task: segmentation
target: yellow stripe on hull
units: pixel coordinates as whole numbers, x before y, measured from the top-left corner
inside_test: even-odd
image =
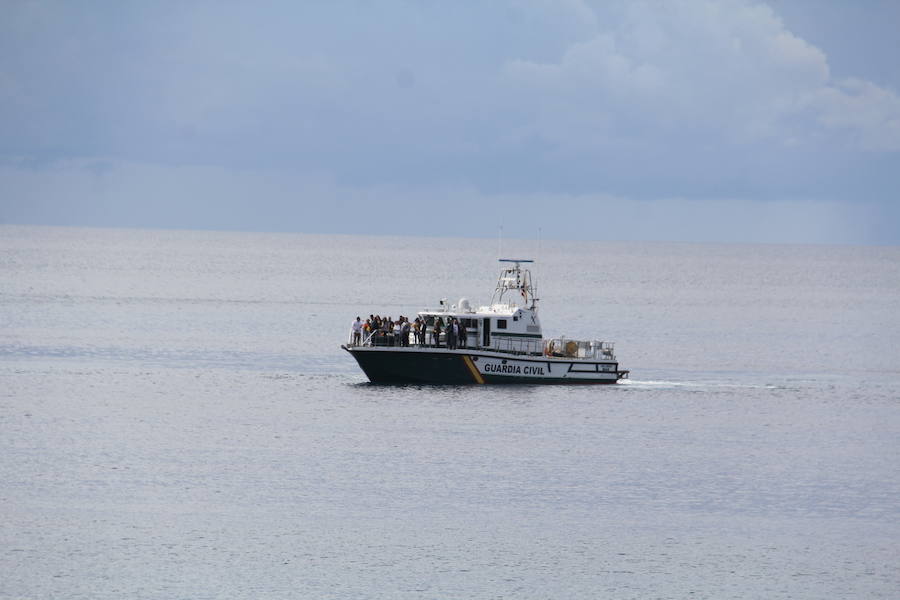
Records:
[[[485,383],[484,379],[476,367],[471,359],[467,354],[462,356],[464,362],[470,371],[473,377],[474,381],[478,384],[483,384]]]

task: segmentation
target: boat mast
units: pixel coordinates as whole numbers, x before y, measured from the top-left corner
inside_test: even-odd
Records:
[[[504,266],[501,271],[496,288],[491,300],[491,305],[501,304],[507,292],[515,292],[517,296],[523,299],[526,307],[532,310],[536,310],[536,288],[533,284],[530,271],[521,267],[521,263],[534,263],[532,259],[498,259],[502,263],[513,263],[513,266]],[[513,304],[508,299],[508,304]]]

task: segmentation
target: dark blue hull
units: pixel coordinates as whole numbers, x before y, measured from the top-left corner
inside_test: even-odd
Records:
[[[618,371],[618,363],[551,359],[540,356],[505,356],[498,353],[473,350],[458,350],[394,347],[390,348],[354,347],[341,346],[354,357],[371,382],[391,384],[447,384],[452,385],[477,384],[612,384],[627,376],[628,371]]]

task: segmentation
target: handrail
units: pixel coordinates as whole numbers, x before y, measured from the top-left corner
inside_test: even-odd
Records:
[[[359,346],[367,346],[371,345],[370,341],[375,333],[377,333],[375,330],[367,334],[366,336],[365,331],[362,331]],[[352,327],[348,334],[347,346],[357,346],[353,342],[354,333]]]
[[[605,360],[615,360],[614,349],[614,343],[597,340],[573,340],[562,337],[545,340],[545,352],[551,356],[559,356],[569,358],[573,358],[588,359],[589,358]]]
[[[539,338],[511,338],[500,335],[494,335],[492,341],[492,346],[485,349],[494,349],[500,351],[504,351],[525,354],[541,354],[543,350],[543,341]]]
[[[516,354],[546,355],[552,357],[559,357],[571,359],[588,359],[615,360],[614,343],[597,340],[572,340],[563,336],[551,339],[507,337],[502,334],[495,334],[492,338],[490,346],[483,346],[478,343],[479,337],[475,335],[474,344],[467,344],[467,348],[488,351],[506,352]],[[368,333],[363,332],[359,346],[393,345],[399,341],[393,333],[375,330]],[[447,348],[445,334],[441,335],[436,346],[432,331],[426,331],[425,343],[420,345],[411,331],[409,335],[409,347],[432,347]],[[352,328],[348,335],[348,346],[354,346]],[[382,338],[376,336],[383,336],[384,340],[381,344],[376,342]]]

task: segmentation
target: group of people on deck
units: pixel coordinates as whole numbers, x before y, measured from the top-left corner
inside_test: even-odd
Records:
[[[364,323],[359,316],[352,324],[352,345],[360,345],[371,338],[371,345],[410,346],[410,333],[412,333],[416,345],[425,346],[442,347],[442,333],[448,349],[466,348],[468,335],[465,324],[455,317],[447,317],[446,323],[442,317],[435,318],[430,328],[424,318],[418,317],[411,323],[407,317],[401,316],[395,321],[389,316],[371,315]]]
[[[443,333],[447,344],[447,349],[455,349],[467,347],[467,338],[468,334],[464,323],[454,317],[448,317],[445,324],[443,317],[439,317],[434,320],[431,329],[432,346],[437,347],[441,347],[441,333]],[[421,340],[420,345],[426,345],[426,324],[422,322]]]
[[[409,334],[413,327],[410,323],[408,318],[401,316],[395,321],[390,316],[386,317],[371,315],[364,323],[358,315],[352,326],[353,344],[358,345],[363,341],[371,339],[373,345],[388,345],[409,346]]]

